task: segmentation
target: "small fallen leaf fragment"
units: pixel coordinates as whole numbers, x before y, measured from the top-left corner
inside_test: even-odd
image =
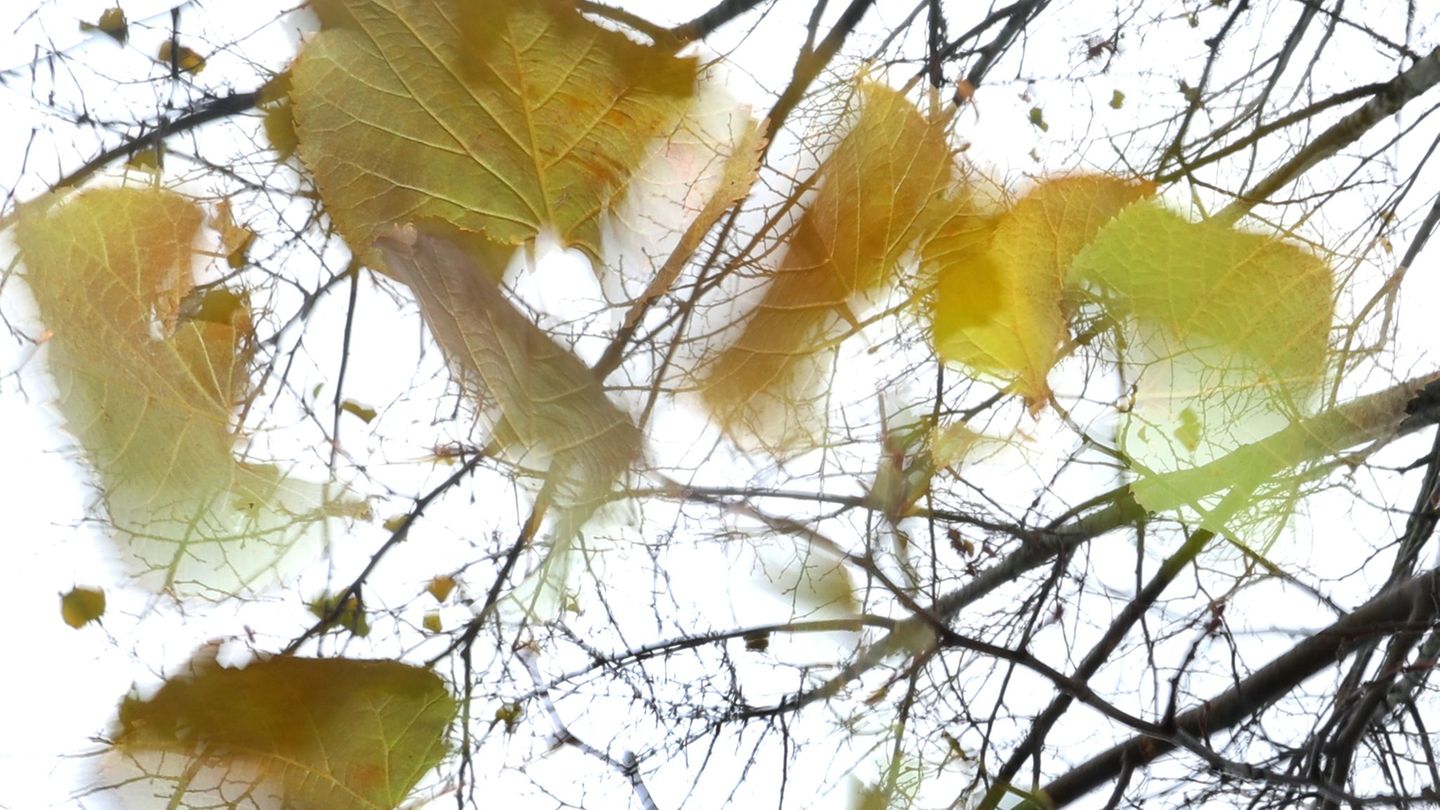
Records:
[[[517,702],[508,702],[497,708],[494,715],[495,722],[503,722],[505,726],[505,730],[506,734],[513,733],[520,719],[523,715],[523,707]]]
[[[1109,106],[1113,109],[1118,110],[1122,108],[1126,97],[1124,93],[1118,89],[1113,91]]]
[[[456,585],[455,579],[448,575],[444,575],[433,578],[427,590],[437,601],[443,603],[453,591]]]
[[[443,628],[440,615],[437,610],[430,610],[425,613],[422,623],[423,628],[432,633],[441,633]]]
[[[152,147],[137,151],[126,161],[125,166],[131,169],[154,173],[163,169],[160,148]]]
[[[1193,452],[1198,448],[1201,437],[1201,424],[1193,408],[1187,407],[1180,412],[1181,425],[1173,432],[1176,437],[1188,451]]]
[[[339,595],[333,594],[325,594],[310,601],[309,608],[311,613],[326,623],[326,629],[336,626],[344,628],[357,637],[367,637],[370,631],[361,600],[356,594],[351,594],[345,598],[342,606]]]
[[[374,408],[363,405],[352,399],[345,399],[341,404],[341,410],[350,413],[368,424],[376,418],[377,412]]]
[[[1031,125],[1039,129],[1043,132],[1048,131],[1049,128],[1048,123],[1044,120],[1043,109],[1037,106],[1031,108],[1028,115],[1028,119]]]
[[[206,67],[206,60],[188,46],[180,46],[177,52],[175,48],[175,44],[172,40],[168,39],[162,42],[157,53],[157,59],[163,64],[175,67],[181,72],[192,73],[199,73]]]
[[[102,13],[96,23],[82,21],[79,28],[83,31],[98,31],[109,36],[120,44],[124,44],[128,38],[128,21],[122,8],[117,6],[106,10]]]
[[[106,607],[106,598],[103,590],[77,587],[61,596],[61,608],[62,618],[69,627],[78,629],[92,621],[96,621],[104,614]]]
[[[244,266],[247,253],[256,236],[255,232],[250,228],[237,222],[233,214],[229,198],[217,204],[215,212],[210,219],[210,224],[220,236],[220,253],[226,258],[228,266],[233,270]]]
[[[291,73],[287,70],[274,77],[262,87],[259,103],[259,107],[263,112],[263,126],[267,139],[282,161],[287,159],[294,153],[298,143],[293,107],[290,101]]]

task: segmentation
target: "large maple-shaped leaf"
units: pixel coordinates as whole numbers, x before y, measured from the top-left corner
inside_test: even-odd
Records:
[[[933,335],[939,356],[1006,381],[1035,408],[1049,399],[1047,375],[1059,356],[1068,320],[1063,294],[1072,258],[1121,210],[1152,190],[1152,186],[1100,175],[1079,175],[1048,180],[1037,186],[991,223],[982,221],[967,207],[948,219],[927,244],[924,257],[937,274],[938,284],[933,313]]]
[[[24,209],[18,228],[18,242],[41,316],[50,332],[49,363],[59,391],[59,408],[98,472],[110,522],[148,581],[183,592],[229,593],[275,571],[281,561],[297,561],[303,556],[294,544],[327,517],[356,507],[327,496],[321,485],[289,480],[276,468],[236,460],[235,408],[251,393],[247,372],[252,334],[249,312],[241,295],[221,287],[204,292],[194,289],[194,251],[204,215],[193,203],[176,194],[159,190],[108,189],[88,191],[66,201],[51,196]]]
[[[1304,415],[1327,367],[1332,313],[1333,274],[1327,264],[1305,249],[1262,234],[1241,232],[1218,222],[1192,223],[1158,205],[1149,202],[1130,207],[1099,233],[1074,262],[1074,279],[1086,285],[1126,333],[1126,363],[1139,370],[1135,401],[1121,437],[1127,452],[1142,470],[1167,472],[1203,463],[1252,442]],[[1196,501],[1200,492],[1173,491],[1172,476],[1144,476],[1135,488],[1136,498],[1148,506]],[[1223,481],[1224,486],[1261,487],[1262,481]]]
[[[703,396],[717,419],[731,435],[755,435],[775,445],[807,432],[805,427],[785,423],[815,384],[809,362],[851,315],[851,297],[873,290],[890,278],[902,256],[913,246],[923,230],[925,206],[941,194],[951,178],[952,163],[941,125],[926,120],[902,94],[878,84],[863,84],[859,92],[859,110],[850,129],[821,169],[818,191],[789,237],[786,254],[737,341],[721,353],[704,373]]]
[[[242,669],[222,669],[211,663],[199,664],[193,674],[170,680],[149,700],[127,698],[121,706],[114,744],[118,759],[116,770],[136,781],[124,790],[130,805],[184,808],[240,808],[304,810],[390,810],[399,806],[422,777],[440,762],[447,750],[445,734],[456,712],[456,703],[435,673],[396,662],[278,657],[254,662]]]
[[[394,224],[424,219],[442,220],[510,245],[529,240],[543,229],[554,229],[563,242],[600,255],[599,218],[645,153],[648,142],[674,121],[695,87],[696,63],[637,43],[585,20],[571,3],[560,0],[328,0],[320,6],[326,29],[307,45],[293,68],[292,91],[300,154],[313,173],[328,210],[351,245],[362,251]]]

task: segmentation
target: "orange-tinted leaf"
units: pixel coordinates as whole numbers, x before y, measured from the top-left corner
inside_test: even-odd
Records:
[[[419,781],[446,753],[445,733],[455,713],[455,702],[435,673],[396,662],[277,657],[253,662],[243,669],[223,669],[204,663],[191,675],[169,680],[151,700],[128,698],[122,703],[114,749],[124,758],[119,767],[144,773],[139,785],[152,792],[158,807],[234,807],[234,796],[246,796],[245,806],[317,810],[378,810],[398,807]]]
[[[926,260],[934,264],[939,284],[933,312],[933,331],[939,356],[1010,382],[1034,409],[1048,400],[1047,374],[1058,358],[1068,322],[1062,296],[1072,258],[1123,208],[1154,190],[1152,185],[1103,176],[1081,176],[1051,179],[1033,188],[990,227],[965,210],[950,220],[926,251]]]
[[[787,253],[736,343],[724,351],[704,374],[703,396],[720,424],[733,435],[757,435],[770,444],[782,443],[808,431],[785,423],[794,412],[795,403],[808,397],[817,381],[807,378],[807,366],[822,344],[853,318],[848,305],[852,296],[870,291],[888,280],[902,256],[922,234],[922,209],[948,185],[952,163],[941,126],[926,120],[902,94],[877,84],[864,84],[859,91],[860,106],[852,127],[824,165],[817,194],[790,236]]]
[[[104,614],[106,607],[106,598],[103,590],[77,587],[61,596],[61,610],[62,618],[66,624],[73,628],[79,629],[89,622],[96,621]]]
[[[565,243],[599,256],[599,219],[645,152],[648,142],[674,120],[694,89],[696,63],[634,42],[583,18],[572,3],[561,0],[494,0],[484,3],[438,0],[329,0],[319,9],[326,27],[305,49],[293,69],[293,98],[301,153],[344,237],[361,251],[396,223],[436,218],[510,245],[532,239],[541,229],[553,229]]]
[[[234,269],[244,266],[247,253],[256,235],[253,230],[235,220],[229,199],[224,199],[218,203],[214,214],[211,218],[211,225],[220,236],[220,254],[226,258],[228,266]]]

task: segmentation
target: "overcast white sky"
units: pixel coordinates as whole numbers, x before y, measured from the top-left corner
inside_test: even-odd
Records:
[[[223,656],[243,657],[253,631],[258,649],[279,649],[309,618],[293,592],[267,592],[251,603],[180,607],[125,585],[120,562],[85,510],[94,497],[49,399],[42,352],[18,341],[0,340],[0,412],[0,618],[0,648],[9,660],[0,673],[0,806],[9,810],[65,806],[107,807],[103,797],[75,798],[75,790],[93,777],[93,738],[105,730],[121,696],[136,683],[151,687],[210,639],[226,639]],[[336,558],[329,571],[312,572],[295,588],[304,595],[350,579],[347,574],[385,535],[379,521],[407,510],[409,500],[449,474],[450,469],[423,461],[428,447],[463,436],[463,428],[435,424],[455,403],[446,399],[443,362],[427,345],[412,310],[366,283],[354,345],[346,395],[380,409],[379,441],[357,420],[344,423],[353,457],[366,460],[366,491],[389,488],[395,495],[375,498],[376,521],[333,539]],[[1003,181],[1019,185],[1023,176],[1112,162],[1111,142],[1122,142],[1131,124],[1175,105],[1173,85],[1142,63],[1122,59],[1104,79],[1072,84],[1073,54],[1028,53],[1025,69],[1037,81],[1001,81],[982,89],[960,126],[974,160]],[[132,38],[126,47],[78,29],[78,21],[96,19],[109,2],[20,3],[0,7],[0,69],[15,66],[28,77],[32,55],[58,49],[70,57],[56,66],[58,89],[84,101],[96,117],[121,120],[162,103],[163,83],[113,84],[112,78],[143,72],[158,43],[169,36],[168,2],[125,2]],[[257,70],[236,54],[276,69],[286,62],[312,25],[305,12],[281,16],[289,4],[256,1],[185,7],[181,28],[209,60],[206,85],[250,89]],[[99,150],[48,113],[26,78],[0,86],[0,185],[25,200]],[[765,35],[746,37],[730,51],[744,24],[715,38],[709,47],[727,53],[726,88],[739,104],[763,110],[790,74],[809,4],[781,1],[762,25]],[[588,265],[556,253],[515,284],[517,294],[561,323],[588,313],[601,299]],[[535,717],[535,740],[515,746],[508,763],[533,762],[525,775],[506,769],[489,790],[550,806],[530,782],[588,773],[623,806],[628,788],[572,750],[530,760],[543,746],[544,723]],[[436,543],[404,547],[385,563],[385,577],[366,592],[373,606],[408,606],[428,577],[471,564],[468,545]],[[687,596],[692,609],[733,611],[739,623],[788,618],[758,590],[749,569],[725,577],[701,576]],[[657,414],[651,454],[679,465],[713,433],[683,406]],[[105,587],[111,603],[104,622],[75,631],[60,622],[58,594],[78,584]],[[1177,22],[1150,28],[1144,51],[1195,60],[1195,39]],[[1340,573],[1356,563],[1325,548],[1297,544],[1281,554],[1322,576]],[[338,363],[338,344],[305,340],[300,371],[320,383]],[[1053,41],[1073,43],[1094,5],[1076,4],[1044,20]],[[655,1],[624,6],[666,24],[689,19],[711,3]],[[464,535],[476,505],[456,496],[438,507],[433,519],[446,535]],[[11,321],[38,335],[24,287],[11,277],[0,304]],[[306,335],[338,336],[344,317],[344,296],[331,296],[312,317]],[[429,651],[413,628],[364,649],[371,654],[425,657]],[[1419,370],[1433,346],[1433,330],[1426,330],[1403,345],[1395,368]],[[724,552],[700,548],[676,553],[695,574],[736,565]],[[883,3],[865,22],[860,40],[897,22],[910,4]],[[1286,627],[1315,627],[1329,620],[1314,604],[1292,599]],[[672,777],[650,786],[663,808],[689,793],[690,786]],[[483,503],[489,523],[519,522],[525,503]],[[1378,80],[1362,49],[1336,84]],[[759,768],[745,787],[754,797],[773,792],[781,772]],[[1022,454],[1001,457],[1018,489],[1034,487]],[[1104,547],[1120,561],[1116,587],[1125,588],[1133,568],[1133,550]],[[1408,293],[1407,301],[1437,300],[1436,273]],[[787,650],[797,659],[834,653],[837,641]],[[848,750],[829,762],[831,780],[865,754]],[[1042,134],[1027,120],[1031,106],[1043,106],[1051,131]],[[1129,105],[1122,115],[1106,107],[1115,89],[1124,89]],[[476,481],[470,492],[509,492],[499,479]],[[597,704],[592,722],[602,729],[616,705]],[[406,402],[412,390],[435,390],[437,403]],[[309,428],[296,417],[294,430],[267,438],[277,445]],[[14,252],[8,234],[0,237],[0,257],[8,263]],[[447,627],[465,621],[463,606],[445,612]],[[738,470],[724,468],[709,473],[717,481]],[[853,369],[855,385],[865,386],[864,369]],[[311,460],[322,472],[326,457],[317,451]],[[473,584],[488,585],[488,569]]]

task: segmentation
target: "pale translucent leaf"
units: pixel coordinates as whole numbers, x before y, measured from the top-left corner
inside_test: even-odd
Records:
[[[1125,333],[1125,363],[1138,371],[1135,401],[1120,437],[1127,452],[1141,470],[1162,473],[1202,464],[1262,438],[1306,414],[1328,364],[1332,303],[1333,275],[1326,263],[1306,249],[1265,235],[1243,232],[1217,222],[1192,223],[1152,202],[1130,207],[1105,228],[1074,262],[1074,280],[1085,283]],[[1143,505],[1198,501],[1203,492],[1159,491],[1157,487],[1173,489],[1173,477],[1143,476],[1134,491]],[[1204,490],[1262,485],[1261,473],[1238,472],[1238,478]]]
[[[707,234],[727,210],[747,196],[758,175],[760,158],[765,146],[764,123],[745,117],[739,121],[727,154],[719,155],[715,137],[666,142],[662,148],[665,158],[652,160],[646,174],[637,176],[643,183],[632,182],[623,210],[616,213],[617,225],[624,223],[631,242],[653,242],[667,240],[670,234],[663,232],[667,212],[679,231],[679,237],[640,297],[627,312],[624,325],[632,328],[648,304],[668,292]],[[710,193],[699,200],[698,211],[692,209],[694,192],[710,187]],[[711,161],[703,168],[694,165],[703,159]],[[737,126],[737,121],[727,120],[730,126]],[[644,186],[649,193],[636,193]],[[669,207],[672,211],[650,209]],[[727,118],[734,119],[733,109]]]
[[[614,482],[641,453],[641,436],[632,419],[609,400],[598,380],[581,361],[537,327],[507,300],[494,278],[510,251],[472,239],[463,246],[453,238],[430,234],[411,225],[377,242],[390,271],[412,288],[437,342],[477,395],[497,402],[504,422],[499,434],[522,465],[545,471],[558,513],[555,550],[545,568],[558,567],[553,577],[563,580],[568,545],[581,525],[606,498]]]
[[[360,506],[327,494],[326,486],[288,479],[278,468],[237,460],[235,413],[251,392],[247,373],[253,331],[244,295],[222,288],[194,290],[195,246],[204,217],[196,205],[175,193],[143,189],[105,189],[85,192],[66,201],[49,197],[23,210],[17,237],[30,285],[49,331],[49,364],[59,391],[59,408],[99,474],[106,510],[117,536],[147,583],[185,593],[230,594],[265,577],[283,574],[308,556],[295,545],[302,539],[317,541],[315,530],[331,515],[360,512]]]

